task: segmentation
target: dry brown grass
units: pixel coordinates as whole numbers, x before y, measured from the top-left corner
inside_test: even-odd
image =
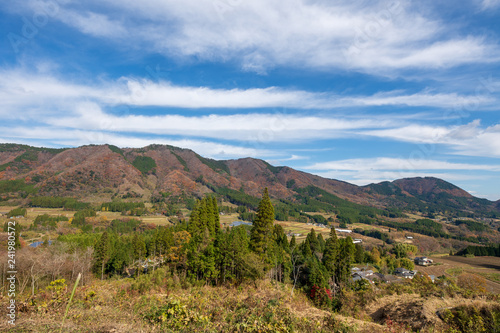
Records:
[[[178,278],[175,286],[164,282],[149,287],[143,294],[132,287],[137,280],[125,279],[104,281],[96,280],[92,283],[78,288],[64,328],[64,332],[166,332],[165,327],[156,326],[145,320],[145,315],[154,307],[174,301],[179,302],[190,312],[208,317],[211,321],[204,332],[227,332],[234,331],[226,321],[238,315],[248,315],[250,319],[262,316],[270,309],[276,309],[286,317],[293,318],[297,332],[310,332],[319,331],[324,328],[326,318],[331,318],[332,313],[315,307],[305,293],[297,289],[292,297],[290,285],[271,283],[268,279],[236,286],[217,287],[207,286],[180,286]],[[417,293],[387,295],[378,292],[379,297],[375,297],[352,314],[334,315],[335,320],[362,332],[376,333],[391,332],[391,328],[385,324],[388,319],[401,326],[394,326],[401,332],[406,332],[405,327],[409,325],[423,332],[439,332],[446,327],[436,313],[441,309],[463,305],[485,305],[494,303],[485,297],[470,299],[461,296],[449,297],[423,296]],[[50,297],[41,293],[36,297],[34,305],[28,305],[28,300],[22,299],[24,306],[19,315],[16,326],[11,332],[53,332],[59,329],[69,290],[62,303],[50,304]],[[5,331],[9,328],[4,321],[0,323],[0,331]],[[3,306],[0,310],[1,317],[6,315]],[[0,299],[1,304],[6,304],[6,297]],[[273,308],[270,304],[277,304]],[[354,293],[350,297],[358,295]]]
[[[167,226],[172,225],[172,224],[166,216],[144,216],[140,218],[144,223],[157,225],[160,226]]]

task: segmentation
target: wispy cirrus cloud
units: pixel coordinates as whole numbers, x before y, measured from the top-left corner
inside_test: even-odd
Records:
[[[479,170],[500,172],[500,166],[496,165],[461,163],[454,163],[440,160],[424,159],[409,159],[401,158],[380,157],[376,158],[368,158],[350,159],[326,162],[316,163],[306,167],[303,169],[316,170],[333,170],[356,171],[366,171],[371,170],[388,171],[392,170],[409,171],[448,170]]]
[[[86,129],[100,129],[111,132],[146,133],[161,135],[184,135],[224,140],[278,142],[299,141],[349,136],[349,131],[361,129],[383,128],[389,126],[394,126],[400,121],[382,118],[368,119],[328,117],[273,113],[255,113],[226,115],[188,116],[172,114],[154,116],[134,115],[118,116],[103,112],[101,108],[95,103],[87,103],[78,106],[77,114],[70,116],[52,117],[45,120],[48,124],[60,127]]]
[[[167,0],[124,1],[109,0],[80,3],[60,3],[60,12],[55,18],[85,34],[110,39],[113,43],[133,49],[155,53],[159,52],[167,56],[180,58],[193,57],[206,61],[237,60],[242,68],[263,73],[276,66],[296,66],[320,69],[347,68],[360,71],[385,75],[387,71],[396,71],[415,68],[426,69],[441,69],[473,63],[489,63],[499,61],[498,45],[482,36],[458,35],[441,20],[420,10],[418,5],[408,1],[381,1],[357,3],[350,1],[340,1],[334,2],[294,0],[285,4],[277,0],[234,1],[190,0],[181,1]],[[497,0],[485,0],[482,6],[493,7]],[[33,7],[36,2],[27,2]]]
[[[419,144],[428,144],[441,145],[450,147],[453,153],[462,155],[473,156],[500,157],[500,124],[482,127],[479,118],[469,123],[458,126],[447,126],[427,125],[413,124],[399,127],[364,131],[360,134],[387,139],[414,143]]]
[[[213,108],[267,108],[280,107],[296,109],[330,109],[356,107],[385,106],[424,106],[440,108],[451,108],[459,104],[474,103],[479,109],[486,108],[499,101],[490,94],[471,95],[462,95],[455,93],[444,93],[425,91],[410,94],[400,90],[382,92],[371,95],[344,96],[329,92],[312,92],[275,87],[239,89],[215,89],[208,87],[181,86],[165,81],[155,82],[145,79],[123,77],[117,80],[101,80],[94,82],[76,82],[60,78],[49,73],[37,73],[21,69],[0,70],[0,105],[11,108],[24,107],[33,104],[39,106],[83,100],[90,100],[105,106],[121,105],[170,107],[194,109]]]
[[[330,114],[323,112],[343,108],[367,108],[377,106],[425,106],[447,109],[468,102],[488,108],[496,102],[494,95],[466,95],[424,92],[409,94],[399,91],[382,92],[367,96],[340,96],[325,92],[311,92],[273,87],[241,89],[215,89],[208,87],[177,86],[169,82],[153,82],[145,79],[123,78],[114,81],[78,82],[61,79],[49,73],[36,73],[24,70],[0,70],[0,112],[6,120],[20,119],[26,121],[31,118],[38,119],[39,124],[90,131],[97,130],[112,133],[129,133],[184,136],[224,140],[277,142],[330,139],[337,138],[370,137],[414,143],[426,143],[449,146],[456,153],[475,156],[500,156],[500,132],[497,125],[482,127],[478,120],[462,126],[424,125],[412,114],[393,115],[373,114],[368,117],[358,114]],[[196,109],[263,109],[258,113],[215,114],[199,116],[167,112],[157,115],[136,114],[130,107],[127,114],[111,114],[108,109],[121,105],[144,107],[155,106],[169,108]],[[307,115],[294,112],[286,113],[266,112],[273,107],[289,108],[293,110],[318,110],[322,113]]]
[[[91,130],[45,126],[38,127],[24,126],[13,126],[11,127],[0,127],[0,131],[3,133],[0,137],[0,141],[5,143],[16,142],[38,146],[65,146],[74,147],[91,144],[112,144],[121,147],[129,147],[138,148],[153,144],[162,144],[191,149],[198,153],[211,158],[222,159],[248,157],[257,157],[264,158],[272,156],[284,156],[281,152],[263,148],[254,148],[249,145],[243,145],[222,143],[206,140],[201,140],[186,138],[167,138],[163,136],[146,135],[140,136],[123,133],[115,133],[97,129]]]
[[[481,8],[484,10],[500,7],[500,0],[483,0],[481,3]]]

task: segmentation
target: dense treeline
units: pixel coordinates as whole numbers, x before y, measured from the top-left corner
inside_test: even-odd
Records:
[[[110,144],[107,145],[110,150],[123,156],[124,156],[124,154],[123,150],[116,146],[112,145],[108,145]]]
[[[197,154],[195,154],[196,156],[201,162],[209,167],[216,172],[224,172],[228,174],[230,174],[230,172],[229,168],[224,161],[221,161],[208,158],[205,158]]]
[[[132,164],[132,165],[144,174],[145,174],[151,171],[157,167],[156,163],[154,159],[150,157],[146,156],[137,156],[134,160]]]
[[[227,198],[229,202],[238,205],[245,206],[249,208],[254,210],[258,207],[259,199],[244,193],[245,192],[233,190],[228,188],[215,188],[216,193],[223,196]]]
[[[12,193],[19,192],[21,196],[21,197],[25,198],[27,195],[35,193],[37,191],[32,184],[26,184],[24,179],[19,179],[21,180],[1,180],[0,183],[0,193]],[[4,171],[1,168],[0,166],[0,170],[0,171]]]
[[[31,230],[52,230],[56,229],[57,225],[58,222],[63,221],[68,221],[69,219],[65,216],[60,215],[58,216],[53,216],[46,214],[42,214],[44,215],[38,215],[35,219],[33,223],[30,227]]]
[[[458,220],[454,222],[456,224],[455,225],[459,226],[463,224],[465,224],[468,230],[472,231],[483,232],[481,231],[486,231],[489,229],[488,226],[487,226],[482,223],[469,220]]]
[[[15,208],[8,212],[7,216],[9,217],[26,216],[27,212],[26,208]]]
[[[101,210],[105,211],[118,212],[122,212],[131,211],[139,209],[144,209],[145,207],[144,202],[106,202],[108,203],[103,203],[101,206]]]
[[[81,202],[73,198],[62,197],[42,196],[32,197],[29,204],[30,207],[53,208],[63,208],[67,210],[78,210],[90,208],[90,204],[88,203]]]
[[[81,228],[84,232],[90,231],[92,229],[91,226],[86,223],[86,218],[89,217],[93,217],[97,216],[95,210],[91,209],[85,209],[83,210],[77,211],[74,215],[71,221],[72,224],[76,226]]]
[[[354,230],[355,232],[360,234],[366,236],[374,238],[379,239],[389,244],[393,243],[393,241],[389,236],[387,233],[382,232],[378,230],[365,230],[358,228]]]
[[[431,220],[425,219],[421,219],[411,223],[402,223],[387,221],[377,221],[378,224],[384,226],[397,229],[405,230],[437,238],[438,237],[449,239],[454,239],[476,243],[480,240],[476,237],[466,237],[450,235],[442,230],[442,225],[438,223]]]
[[[338,222],[348,224],[366,221],[368,219],[373,219],[378,215],[390,217],[403,217],[405,216],[395,209],[388,210],[384,210],[372,207],[356,204],[340,198],[326,191],[314,186],[308,186],[303,188],[295,189],[299,194],[295,197],[302,203],[294,209],[301,211],[316,212],[322,211],[336,213]]]
[[[500,244],[497,246],[468,246],[464,249],[456,253],[456,255],[460,255],[465,256],[469,255],[480,256],[495,256],[500,257]]]
[[[124,234],[133,232],[139,230],[142,223],[140,220],[132,219],[121,220],[119,219],[113,219],[107,229],[108,231],[119,234]]]

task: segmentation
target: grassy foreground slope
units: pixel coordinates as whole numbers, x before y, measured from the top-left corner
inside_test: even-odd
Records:
[[[346,292],[343,310],[335,314],[315,306],[304,292],[296,289],[292,296],[292,285],[272,282],[268,280],[260,280],[255,283],[220,287],[191,285],[164,267],[150,274],[143,275],[136,279],[98,280],[78,288],[63,329],[64,332],[371,332],[494,332],[495,327],[473,316],[456,320],[452,311],[484,312],[499,315],[498,296],[463,290],[452,283],[448,286],[432,284],[424,278],[397,284],[389,284],[363,290]],[[0,330],[14,332],[54,332],[59,330],[70,291],[65,282],[59,280],[49,288],[20,302],[18,319],[14,328],[7,326],[4,321],[0,325]],[[469,326],[469,330],[460,330],[461,325]],[[6,311],[3,306],[0,312],[3,317]],[[2,305],[7,300],[3,296]]]

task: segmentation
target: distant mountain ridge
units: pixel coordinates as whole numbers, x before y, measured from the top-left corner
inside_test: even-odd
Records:
[[[276,167],[260,159],[246,158],[231,160],[215,160],[203,157],[191,150],[164,145],[152,145],[141,148],[120,148],[110,145],[94,145],[63,149],[40,148],[16,144],[0,144],[0,181],[24,179],[25,183],[32,185],[39,195],[70,196],[81,198],[97,197],[104,198],[114,195],[148,198],[161,192],[178,195],[182,194],[200,196],[221,188],[239,191],[251,196],[259,197],[263,187],[269,187],[270,196],[281,199],[293,199],[297,193],[296,189],[308,186],[315,186],[339,197],[360,204],[383,207],[392,206],[403,208],[429,207],[431,210],[446,207],[468,211],[500,211],[500,201],[494,202],[474,197],[467,192],[448,182],[435,178],[409,178],[363,186],[354,185],[343,181],[324,178],[284,166]]]

